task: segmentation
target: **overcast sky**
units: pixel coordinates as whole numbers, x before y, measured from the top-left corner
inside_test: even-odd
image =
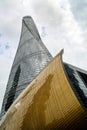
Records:
[[[41,37],[44,43],[49,50],[52,55],[55,56],[63,47],[64,49],[64,53],[63,57],[64,61],[77,66],[79,67],[87,70],[87,0],[0,0],[0,108],[1,106],[8,78],[13,61],[19,41],[20,37],[22,21],[22,17],[28,15],[32,16],[39,31]]]

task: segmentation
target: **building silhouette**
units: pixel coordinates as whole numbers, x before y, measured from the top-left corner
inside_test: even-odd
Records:
[[[43,44],[37,29],[32,18],[29,16],[27,16],[23,18],[22,23],[22,27],[20,40],[17,51],[12,67],[8,82],[5,94],[1,111],[0,117],[2,117],[14,101],[26,87],[40,72],[47,64],[52,58],[51,54],[49,52],[45,46],[44,44]]]

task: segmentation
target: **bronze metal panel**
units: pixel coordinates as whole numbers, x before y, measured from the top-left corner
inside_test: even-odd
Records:
[[[10,108],[5,116],[7,116],[3,119],[1,123],[0,130],[86,130],[87,128],[86,121],[87,123],[87,113],[84,109],[79,102],[72,89],[64,72],[61,58],[62,52],[60,52],[46,67],[32,82],[23,92],[17,99]]]

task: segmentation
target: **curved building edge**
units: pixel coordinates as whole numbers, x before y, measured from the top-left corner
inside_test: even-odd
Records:
[[[32,130],[55,130],[53,129],[58,130],[56,129],[63,130],[79,130],[86,129],[87,127],[86,123],[87,121],[87,114],[86,112],[78,100],[66,76],[63,66],[62,57],[62,52],[64,51],[61,51],[43,70],[29,85],[21,94],[15,101],[9,109],[4,117],[1,122],[0,126],[0,130],[24,130],[28,129]]]

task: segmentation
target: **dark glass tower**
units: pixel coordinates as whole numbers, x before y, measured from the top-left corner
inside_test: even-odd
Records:
[[[17,52],[13,63],[11,71],[8,82],[5,94],[1,111],[0,118],[2,117],[11,105],[13,102],[26,87],[36,76],[47,64],[52,58],[51,54],[49,52],[42,42],[37,29],[34,23],[34,22],[31,17],[27,16],[23,18],[22,23],[22,27],[21,36]]]

